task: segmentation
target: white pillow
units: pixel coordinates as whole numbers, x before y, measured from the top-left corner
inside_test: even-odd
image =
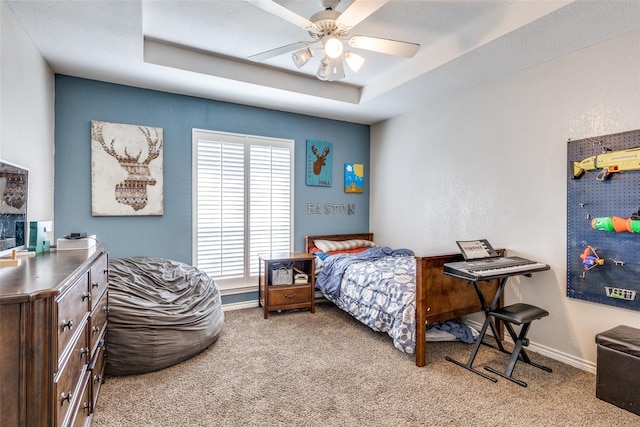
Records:
[[[322,240],[315,240],[314,245],[324,253],[328,253],[333,251],[353,249],[363,247],[372,247],[376,246],[374,242],[368,240],[360,239],[353,239],[351,240],[338,241]]]

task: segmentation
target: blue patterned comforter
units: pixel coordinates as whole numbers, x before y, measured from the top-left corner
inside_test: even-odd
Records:
[[[416,278],[416,260],[411,251],[406,249],[394,250],[387,248],[373,248],[357,254],[349,255],[333,255],[324,260],[322,270],[316,279],[316,286],[328,299],[366,325],[376,331],[388,333],[392,338],[395,347],[404,352],[415,353],[415,300]],[[339,287],[334,281],[339,276]]]

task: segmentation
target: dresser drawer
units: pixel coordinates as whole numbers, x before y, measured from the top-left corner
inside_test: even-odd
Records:
[[[108,286],[108,257],[106,253],[97,259],[90,269],[90,291],[92,295],[92,308],[96,306],[98,302],[98,297],[104,293]]]
[[[98,348],[98,352],[94,360],[94,364],[91,369],[91,392],[92,408],[95,409],[98,395],[101,386],[104,381],[104,372],[106,364],[106,358],[107,354],[106,349],[104,338],[106,334],[101,339],[101,344]]]
[[[65,349],[77,333],[77,329],[84,326],[84,322],[88,314],[90,301],[88,282],[88,275],[84,274],[81,278],[76,281],[65,293],[58,297],[56,301],[57,311],[57,351],[58,360],[63,356]]]
[[[98,300],[89,318],[89,332],[91,355],[94,355],[99,338],[103,336],[103,332],[105,331],[107,322],[108,304],[108,293],[104,292]]]
[[[80,397],[76,395],[82,392],[79,388],[81,379],[87,371],[89,359],[89,354],[86,322],[85,321],[83,331],[74,343],[68,358],[64,362],[54,378],[54,400],[53,404],[57,412],[57,425],[62,426],[66,418],[71,416],[70,409],[74,407]]]
[[[271,288],[268,289],[269,295],[268,295],[270,307],[287,306],[297,304],[311,304],[311,286],[290,286],[292,287],[278,288],[277,289]]]
[[[74,427],[82,427],[89,426],[91,421],[92,415],[92,408],[90,388],[90,376],[87,372],[83,380],[82,394],[80,398],[79,403],[77,406],[75,418],[72,425]]]

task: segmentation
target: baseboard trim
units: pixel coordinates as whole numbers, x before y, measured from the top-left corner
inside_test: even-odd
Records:
[[[255,308],[259,306],[259,304],[257,300],[254,300],[250,301],[245,301],[233,303],[222,304],[222,308],[223,312],[225,311],[229,311],[241,309],[251,308]]]
[[[543,355],[590,373],[596,374],[596,364],[592,362],[574,356],[566,353],[561,352],[555,349],[538,344],[534,342],[530,342],[529,348],[532,352],[536,352]]]
[[[574,356],[540,344],[531,341],[527,349],[531,351],[561,362],[593,374],[596,374],[596,364],[587,360],[579,358]],[[482,329],[482,324],[472,320],[466,319],[466,323],[478,330]],[[505,329],[505,341],[513,343],[513,341]],[[488,331],[488,335],[492,335],[490,331]]]

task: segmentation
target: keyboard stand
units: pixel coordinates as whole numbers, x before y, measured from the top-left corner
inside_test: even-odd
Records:
[[[467,279],[467,286],[473,284],[485,315],[485,320],[479,335],[476,339],[473,349],[466,363],[462,363],[447,356],[445,359],[495,383],[498,379],[472,367],[481,344],[489,346],[503,353],[511,354],[504,373],[485,365],[486,370],[511,381],[526,388],[527,383],[511,376],[517,360],[519,360],[548,372],[552,372],[551,368],[537,364],[531,361],[523,347],[527,346],[529,341],[526,337],[531,322],[549,315],[547,311],[529,304],[517,303],[506,307],[498,308],[499,301],[503,293],[508,278],[515,275],[532,276],[531,272],[512,273],[472,280],[457,274],[444,272],[447,274],[456,277]],[[478,281],[487,281],[499,278],[499,284],[491,304],[488,308],[485,299],[478,285]],[[496,320],[503,322],[514,342],[514,349],[510,352],[505,349],[501,341],[496,324]],[[484,338],[490,326],[498,347],[484,342]],[[516,334],[511,324],[521,325],[520,334]]]
[[[448,356],[445,359],[493,382],[497,382],[496,378],[486,374],[483,372],[473,368],[473,364],[481,344],[483,344],[505,353],[509,353],[504,347],[501,341],[493,316],[489,315],[490,311],[495,310],[498,305],[508,278],[508,276],[501,278],[495,295],[491,305],[487,307],[486,301],[478,285],[478,280],[467,280],[467,286],[473,285],[481,304],[482,310],[485,315],[485,320],[474,345],[473,349],[467,362],[463,363]],[[484,337],[489,327],[491,328],[497,347],[484,342]]]

